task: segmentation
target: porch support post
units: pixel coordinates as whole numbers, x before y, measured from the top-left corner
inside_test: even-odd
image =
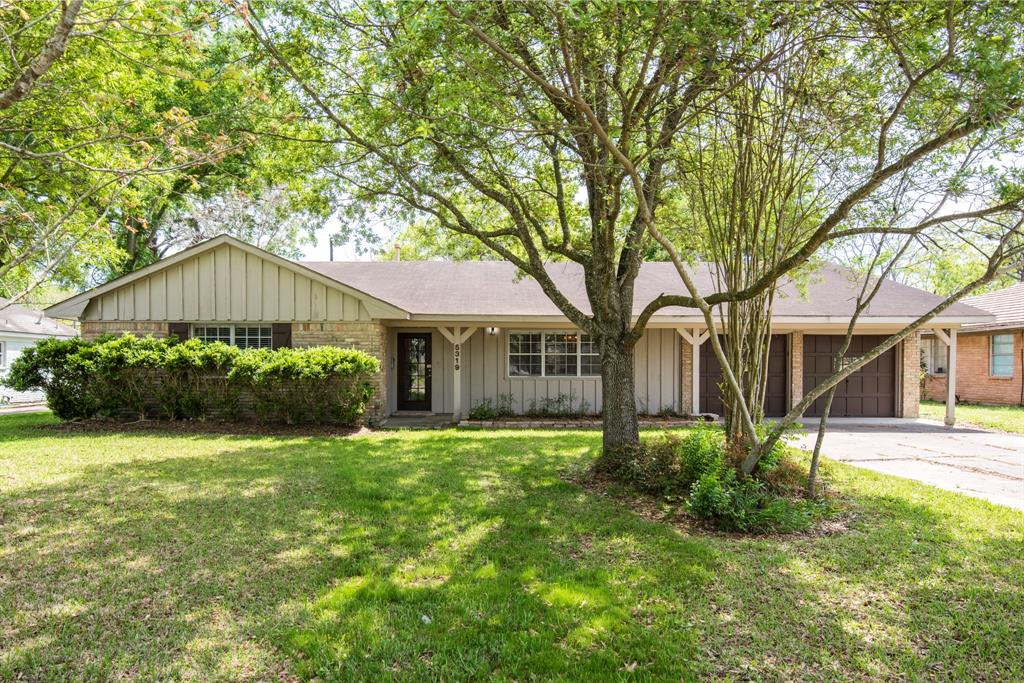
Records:
[[[679,335],[691,345],[691,414],[696,415],[700,414],[700,346],[709,339],[710,335],[707,331],[702,332],[696,328],[690,329],[677,328]]]
[[[945,424],[952,427],[955,423],[957,364],[957,329],[951,328],[948,332],[949,342],[947,348],[948,357],[947,364],[947,388],[946,407]]]
[[[456,422],[462,419],[461,375],[462,357],[462,346],[476,331],[476,327],[464,328],[457,326],[450,329],[443,327],[438,328],[440,332],[453,346],[453,418]]]
[[[461,367],[462,361],[461,354],[462,340],[461,342],[462,327],[455,327],[453,330],[453,403],[453,417],[456,422],[460,421],[462,417],[461,384]]]
[[[946,330],[936,328],[933,331],[936,337],[947,346],[947,373],[946,377],[947,387],[945,424],[952,427],[955,423],[956,381],[956,355],[957,329],[953,328]]]

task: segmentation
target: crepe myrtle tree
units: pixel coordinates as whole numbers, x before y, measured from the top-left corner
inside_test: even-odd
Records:
[[[332,126],[335,135],[317,142],[344,148],[346,160],[332,169],[353,193],[351,224],[363,216],[428,217],[447,230],[476,239],[535,279],[567,318],[598,341],[602,365],[605,452],[638,439],[633,380],[633,348],[653,314],[665,306],[698,307],[713,330],[715,306],[757,298],[848,230],[861,229],[859,208],[877,198],[878,193],[977,136],[998,136],[1019,111],[1019,19],[996,3],[968,12],[960,5],[832,3],[814,7],[796,3],[595,3],[586,5],[542,2],[371,3],[340,10],[331,2],[263,1],[235,5],[259,46],[305,100],[306,114]],[[703,228],[686,202],[669,201],[693,174],[678,149],[700,147],[700,126],[716,119],[732,94],[799,57],[813,76],[790,93],[818,118],[807,117],[816,135],[831,116],[829,145],[793,151],[802,127],[784,139],[783,156],[798,152],[815,161],[805,182],[822,195],[800,224],[801,234],[744,279],[711,293],[697,291],[688,265],[699,256],[715,257],[690,237]],[[666,293],[634,311],[633,285],[652,237],[665,249],[678,270],[688,293]],[[543,265],[551,257],[580,263],[591,311],[583,312],[552,281]],[[751,416],[738,403],[753,452],[761,448]],[[757,198],[736,194],[737,211]],[[724,364],[728,385],[738,391],[735,374]],[[997,210],[995,195],[978,215]],[[724,357],[717,336],[711,335],[716,354]]]
[[[799,416],[815,398],[864,364],[846,361],[824,387],[815,389],[764,439],[757,431],[770,333],[770,309],[775,285],[783,273],[792,277],[820,257],[837,256],[837,245],[878,243],[891,250],[894,238],[907,241],[892,253],[892,262],[875,258],[866,273],[892,275],[912,243],[917,253],[941,254],[943,245],[952,242],[979,255],[983,266],[931,315],[993,278],[1019,258],[1019,219],[1024,208],[1020,159],[1022,89],[1020,75],[1024,37],[1021,20],[997,5],[983,7],[949,4],[849,5],[832,3],[824,18],[815,18],[815,40],[794,33],[790,24],[773,33],[767,44],[783,54],[772,70],[748,79],[725,98],[713,117],[696,121],[697,143],[681,143],[677,182],[692,200],[704,240],[702,250],[720,269],[720,288],[742,303],[720,310],[718,295],[703,296],[696,290],[687,262],[688,254],[655,224],[649,229],[670,255],[688,292],[712,330],[717,325],[727,333],[723,340],[712,334],[710,343],[722,366],[731,445],[747,452],[742,468],[750,474],[784,428]],[[878,291],[875,280],[857,297],[854,323]],[[886,341],[885,351],[929,319],[925,318]],[[666,295],[665,302],[683,301]]]

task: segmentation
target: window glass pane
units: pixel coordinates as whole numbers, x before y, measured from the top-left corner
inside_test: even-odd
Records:
[[[538,376],[542,374],[541,333],[510,333],[509,338],[509,377],[524,376]]]
[[[272,332],[270,327],[243,327],[239,326],[235,328],[235,344],[240,348],[271,348],[272,344]]]
[[[1013,335],[994,335],[991,339],[991,373],[994,376],[1007,377],[1012,377],[1013,373]]]
[[[933,337],[922,340],[922,348],[926,365],[926,371],[930,374],[945,374],[946,370],[947,352],[947,348],[944,342]]]
[[[601,372],[599,351],[596,342],[589,337],[589,335],[583,334],[580,339],[580,376],[600,376]]]
[[[544,375],[549,376],[577,376],[577,348],[578,338],[575,333],[544,333]]]
[[[227,326],[195,326],[193,329],[193,336],[205,342],[214,342],[219,341],[227,344],[231,344],[231,329]]]

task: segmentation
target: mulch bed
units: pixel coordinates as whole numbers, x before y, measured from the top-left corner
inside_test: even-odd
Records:
[[[842,510],[838,515],[820,521],[807,530],[787,533],[773,532],[742,532],[722,530],[709,521],[694,518],[686,512],[682,502],[672,502],[631,490],[610,476],[588,469],[564,472],[563,480],[581,487],[589,493],[610,499],[648,520],[670,525],[683,533],[712,535],[735,539],[771,539],[788,540],[825,537],[847,532],[856,517],[855,511],[833,494],[830,495],[841,504]]]

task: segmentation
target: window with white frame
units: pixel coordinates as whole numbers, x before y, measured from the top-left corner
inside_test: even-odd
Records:
[[[600,358],[596,343],[587,335],[576,332],[558,331],[529,331],[525,332],[510,332],[508,338],[508,372],[510,377],[591,377],[600,375]]]
[[[992,335],[990,347],[990,374],[995,377],[1013,377],[1013,334],[1003,334],[1001,335]]]
[[[932,375],[942,375],[946,374],[947,358],[947,345],[941,340],[935,337],[927,337],[922,339],[922,344],[921,349],[923,362],[927,374]]]
[[[7,360],[6,355],[7,347],[6,342],[0,341],[0,369],[6,368],[7,364]]]
[[[220,342],[233,345],[243,349],[248,348],[272,348],[272,330],[271,326],[193,325],[192,330],[192,336],[205,342]]]

